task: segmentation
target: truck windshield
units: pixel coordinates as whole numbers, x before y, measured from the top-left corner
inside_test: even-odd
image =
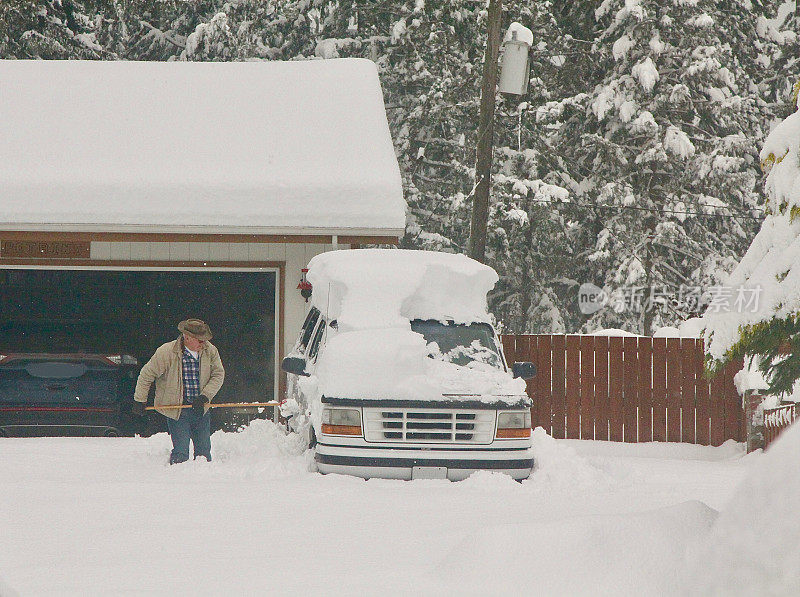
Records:
[[[474,362],[486,364],[495,368],[503,369],[502,361],[497,350],[493,328],[485,323],[460,324],[448,323],[432,320],[412,320],[411,325],[412,331],[419,333],[424,337],[427,343],[435,343],[438,347],[438,353],[433,356],[445,361],[464,366]]]

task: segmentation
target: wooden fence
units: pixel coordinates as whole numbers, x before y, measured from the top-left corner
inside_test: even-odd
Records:
[[[764,447],[765,449],[779,436],[781,432],[787,428],[798,418],[800,418],[800,404],[788,404],[764,410]]]
[[[555,438],[590,439],[632,442],[661,441],[719,445],[728,439],[744,441],[746,434],[742,403],[732,379],[743,365],[734,362],[709,382],[703,375],[704,355],[702,340],[686,338],[613,337],[581,335],[504,335],[501,340],[508,362],[531,361],[537,366],[537,375],[526,383],[528,394],[533,398],[532,419],[534,428],[540,425]]]

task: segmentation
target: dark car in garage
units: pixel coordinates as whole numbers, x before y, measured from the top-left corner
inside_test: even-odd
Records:
[[[24,353],[0,355],[0,436],[63,435],[89,435],[108,436],[131,435],[136,431],[137,421],[130,413],[130,406],[139,369],[137,359],[129,355],[65,354]]]

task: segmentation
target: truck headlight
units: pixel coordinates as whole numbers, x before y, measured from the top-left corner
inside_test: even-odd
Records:
[[[356,409],[323,408],[321,430],[323,434],[332,435],[343,435],[362,436],[360,411]]]
[[[515,438],[523,438],[530,437],[531,433],[531,415],[529,410],[521,411],[502,412],[498,414],[498,420],[496,438],[504,438],[508,439]]]

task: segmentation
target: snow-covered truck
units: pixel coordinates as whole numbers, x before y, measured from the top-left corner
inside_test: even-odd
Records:
[[[291,413],[291,424],[307,436],[320,472],[400,479],[430,478],[463,479],[478,470],[502,471],[516,479],[528,478],[532,469],[530,399],[525,392],[525,380],[536,374],[532,363],[507,364],[487,309],[487,294],[498,280],[495,270],[461,255],[420,251],[368,249],[327,252],[311,259],[307,277],[313,288],[312,304],[293,350],[281,365],[288,374],[288,394],[284,412]]]

